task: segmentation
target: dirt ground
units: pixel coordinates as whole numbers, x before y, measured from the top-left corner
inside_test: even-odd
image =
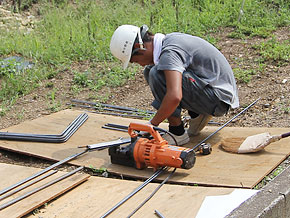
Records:
[[[63,71],[54,78],[40,83],[38,88],[28,95],[19,98],[10,110],[4,116],[0,117],[0,129],[6,128],[10,126],[18,124],[26,120],[30,120],[52,113],[51,106],[48,99],[48,92],[53,89],[57,90],[55,97],[55,102],[58,102],[57,110],[68,108],[71,99],[80,99],[94,102],[98,99],[109,99],[103,103],[149,110],[154,110],[150,105],[153,98],[149,88],[143,78],[142,71],[136,72],[135,78],[127,82],[124,86],[116,88],[105,87],[97,93],[86,89],[77,94],[74,93],[71,88],[73,84],[73,73],[71,69],[77,69],[83,73],[86,69],[89,63],[79,63],[73,65],[70,70]],[[213,121],[224,123],[239,112],[245,107],[260,97],[259,101],[245,113],[227,126],[250,127],[290,127],[290,120],[289,116],[290,110],[290,64],[280,66],[274,62],[268,61],[263,71],[254,75],[249,83],[238,82],[238,86],[240,102],[241,107],[230,111],[226,116],[218,118],[213,118]],[[217,46],[225,56],[233,68],[250,69],[257,69],[259,67],[255,61],[260,56],[253,47],[257,42],[269,40],[264,38],[236,39],[228,38],[227,36],[231,29],[223,29],[214,35],[219,39]],[[50,164],[50,162],[15,154],[7,151],[0,150],[0,162],[18,164],[39,167],[44,167]],[[281,41],[290,38],[290,32],[289,28],[280,28],[274,33],[277,39]],[[91,96],[98,96],[93,100]]]

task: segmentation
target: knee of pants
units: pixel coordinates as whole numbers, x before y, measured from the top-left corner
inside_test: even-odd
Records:
[[[220,102],[215,108],[213,114],[211,115],[218,117],[222,116],[228,113],[228,112],[230,108],[231,107],[227,104],[223,102]]]

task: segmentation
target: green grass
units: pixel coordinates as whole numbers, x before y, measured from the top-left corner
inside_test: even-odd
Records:
[[[166,33],[178,31],[200,36],[214,44],[219,40],[214,37],[214,33],[224,27],[232,27],[233,31],[230,36],[239,38],[256,36],[265,37],[271,36],[272,31],[282,26],[289,26],[290,11],[289,0],[246,0],[243,9],[243,14],[238,22],[242,0],[160,0],[156,1],[148,0],[126,0],[122,1],[104,0],[97,1],[91,0],[84,1],[80,0],[71,1],[67,0],[23,0],[20,10],[24,10],[32,7],[36,2],[38,7],[37,12],[39,21],[35,23],[35,29],[28,33],[23,30],[5,31],[0,31],[0,57],[5,57],[17,54],[35,62],[35,68],[19,73],[13,72],[13,66],[0,72],[1,88],[0,94],[2,113],[20,96],[28,93],[38,86],[39,81],[52,78],[65,69],[70,70],[73,63],[89,62],[91,66],[84,72],[74,72],[74,84],[72,88],[76,92],[86,88],[97,90],[105,86],[119,86],[134,75],[139,68],[134,66],[125,71],[121,68],[121,64],[110,54],[109,45],[111,36],[116,27],[122,24],[131,24],[140,26],[145,23],[150,26],[150,31]],[[256,46],[264,60],[285,61],[289,56],[289,47],[286,43],[279,46],[275,40]],[[241,79],[247,81],[252,72],[243,73],[238,69]],[[282,53],[278,52],[282,49]]]
[[[234,68],[233,70],[235,77],[237,81],[238,82],[245,83],[249,83],[251,81],[252,77],[252,76],[256,74],[256,71],[253,69],[248,69]]]
[[[272,171],[269,175],[265,176],[261,182],[254,187],[254,189],[258,190],[265,186],[267,184],[281,173],[285,168],[281,166],[278,166],[277,168]]]
[[[18,63],[12,61],[4,68],[0,68],[0,75],[1,87],[0,94],[2,102],[4,102],[8,105],[13,104],[14,100],[19,96],[21,96],[27,94],[32,90],[37,87],[40,80],[44,79],[45,75],[41,73],[43,73],[44,67],[41,69],[36,68],[32,69],[21,70],[17,70]],[[0,65],[2,65],[1,61]]]
[[[256,45],[253,45],[253,48],[257,49],[262,58],[262,61],[270,61],[275,62],[279,65],[284,65],[289,63],[290,57],[290,39],[282,41],[284,42],[280,42],[274,37],[272,37],[272,38],[266,41]]]

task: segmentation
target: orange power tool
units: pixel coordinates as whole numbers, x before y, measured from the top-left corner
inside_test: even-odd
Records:
[[[134,167],[138,169],[143,169],[147,167],[152,167],[156,170],[161,167],[167,166],[172,167],[178,168],[189,169],[193,167],[195,163],[196,158],[194,150],[187,148],[169,145],[167,141],[163,139],[159,132],[155,129],[160,129],[148,124],[135,123],[131,123],[128,128],[128,132],[131,137],[131,143],[126,146],[115,146],[109,148],[109,154],[111,158],[111,161],[113,164],[117,164]],[[140,137],[136,131],[144,131],[149,133],[152,137],[148,138],[144,137]]]

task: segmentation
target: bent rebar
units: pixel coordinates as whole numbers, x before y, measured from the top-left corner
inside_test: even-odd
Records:
[[[62,133],[58,135],[50,134],[38,134],[20,133],[0,132],[0,139],[7,140],[12,140],[27,141],[38,142],[59,143],[66,142],[82,125],[88,118],[88,116],[86,113],[82,113],[72,122],[69,125]]]

